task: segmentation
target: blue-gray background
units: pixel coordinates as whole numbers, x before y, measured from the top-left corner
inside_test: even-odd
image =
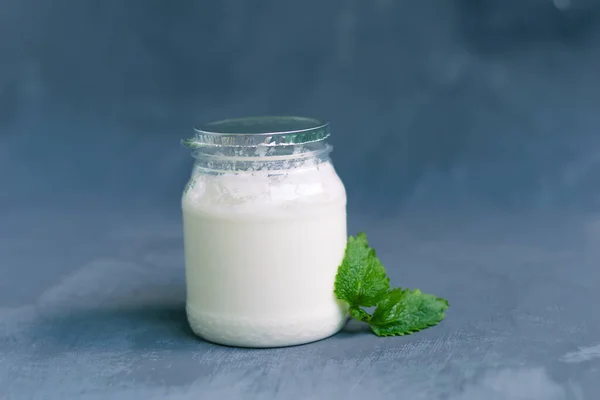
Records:
[[[343,392],[343,378],[384,374],[374,366],[343,377],[329,363],[360,367],[369,346],[395,346],[404,350],[387,354],[391,366],[406,360],[406,346],[445,335],[453,340],[454,350],[427,353],[443,378],[410,389],[429,398],[473,398],[520,379],[525,387],[537,379],[543,398],[582,398],[593,393],[593,377],[600,373],[588,360],[600,355],[598,318],[585,306],[597,301],[600,225],[598,221],[600,166],[600,3],[593,0],[438,0],[170,1],[0,0],[0,319],[0,397],[20,398],[111,393],[116,397],[147,393],[187,397],[201,392],[235,396],[226,382],[254,365],[246,358],[185,339],[181,345],[164,325],[182,319],[183,284],[179,199],[193,161],[179,143],[199,123],[232,116],[290,114],[324,117],[332,123],[335,164],[348,189],[350,231],[364,229],[370,232],[394,280],[449,296],[456,312],[444,325],[403,342],[371,342],[371,336],[353,336],[348,348],[327,340],[330,352],[294,349],[293,359],[326,367],[296,371],[314,385],[292,387],[287,395],[304,387],[307,397]],[[270,383],[288,379],[287,375],[271,376],[272,369],[285,370],[285,352],[261,354],[268,381],[254,389],[266,398],[277,397]],[[152,373],[149,357],[187,372]],[[452,369],[447,358],[479,347],[483,356],[474,353]],[[528,365],[527,371],[501,369],[491,378],[483,371],[493,364],[494,368]],[[166,313],[165,321],[143,317],[150,305]],[[178,350],[194,353],[203,368],[173,355]],[[362,346],[360,358],[346,354]],[[576,373],[563,365],[584,365]],[[502,391],[499,398],[522,398]],[[227,362],[243,366],[231,373]],[[195,386],[207,373],[213,379]]]

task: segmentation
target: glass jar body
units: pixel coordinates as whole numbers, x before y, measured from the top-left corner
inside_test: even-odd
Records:
[[[207,340],[221,344],[246,347],[278,347],[312,342],[333,335],[342,328],[346,320],[347,311],[342,303],[336,300],[333,293],[335,276],[343,257],[347,239],[346,220],[346,195],[344,187],[327,155],[328,149],[317,156],[302,154],[285,156],[285,161],[268,155],[249,160],[244,157],[225,157],[207,162],[205,155],[199,155],[182,200],[186,270],[188,320],[194,332]]]

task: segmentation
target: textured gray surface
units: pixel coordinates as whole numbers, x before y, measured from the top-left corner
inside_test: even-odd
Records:
[[[458,400],[597,399],[600,391],[600,267],[600,113],[600,51],[600,4],[592,0],[511,0],[478,2],[469,0],[252,2],[150,1],[0,0],[0,311],[0,398],[17,399],[159,399],[308,399],[401,398]],[[259,351],[230,349],[205,343],[189,335],[183,311],[184,292],[179,197],[192,163],[178,143],[197,122],[253,114],[299,114],[329,118],[334,126],[334,161],[348,189],[350,231],[367,230],[396,284],[420,288],[447,297],[452,305],[444,324],[410,337],[378,339],[354,324],[335,337],[306,346]]]
[[[22,218],[34,218],[45,226],[62,228],[49,242],[47,232],[13,230],[14,236],[2,242],[2,254],[18,253],[17,260],[27,259],[27,265],[16,265],[18,278],[0,294],[4,304],[0,311],[0,388],[8,399],[40,398],[131,399],[138,398],[201,399],[361,399],[372,395],[382,399],[412,398],[417,399],[595,399],[600,387],[600,324],[596,307],[600,300],[598,258],[600,219],[506,216],[500,219],[438,218],[416,215],[378,222],[351,215],[351,227],[361,226],[369,231],[395,283],[420,287],[451,299],[452,306],[443,324],[410,337],[377,338],[355,323],[332,338],[304,346],[266,350],[233,349],[206,343],[192,336],[185,322],[181,235],[178,218],[160,217],[161,210],[134,213],[112,210],[105,215],[84,210],[75,220],[70,210],[43,219],[25,210],[3,218],[14,224]],[[47,265],[47,259],[63,264],[59,275]],[[37,249],[28,251],[25,245],[35,243]]]

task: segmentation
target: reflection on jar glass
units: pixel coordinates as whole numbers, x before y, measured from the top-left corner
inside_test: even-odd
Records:
[[[250,347],[273,347],[300,344],[322,339],[338,332],[346,322],[346,309],[333,295],[335,275],[342,260],[347,238],[346,223],[346,192],[329,158],[331,147],[325,142],[329,135],[328,125],[313,119],[296,117],[255,117],[214,122],[196,130],[195,137],[183,142],[191,149],[196,160],[190,180],[186,186],[182,199],[186,268],[188,320],[194,332],[209,341],[228,345]]]

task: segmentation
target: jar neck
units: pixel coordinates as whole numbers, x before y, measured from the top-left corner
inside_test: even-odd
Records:
[[[283,172],[289,170],[313,167],[321,163],[330,161],[331,146],[324,142],[317,142],[300,145],[274,146],[237,147],[218,146],[197,148],[192,151],[192,155],[195,159],[195,169],[212,174],[250,172],[254,171]]]

